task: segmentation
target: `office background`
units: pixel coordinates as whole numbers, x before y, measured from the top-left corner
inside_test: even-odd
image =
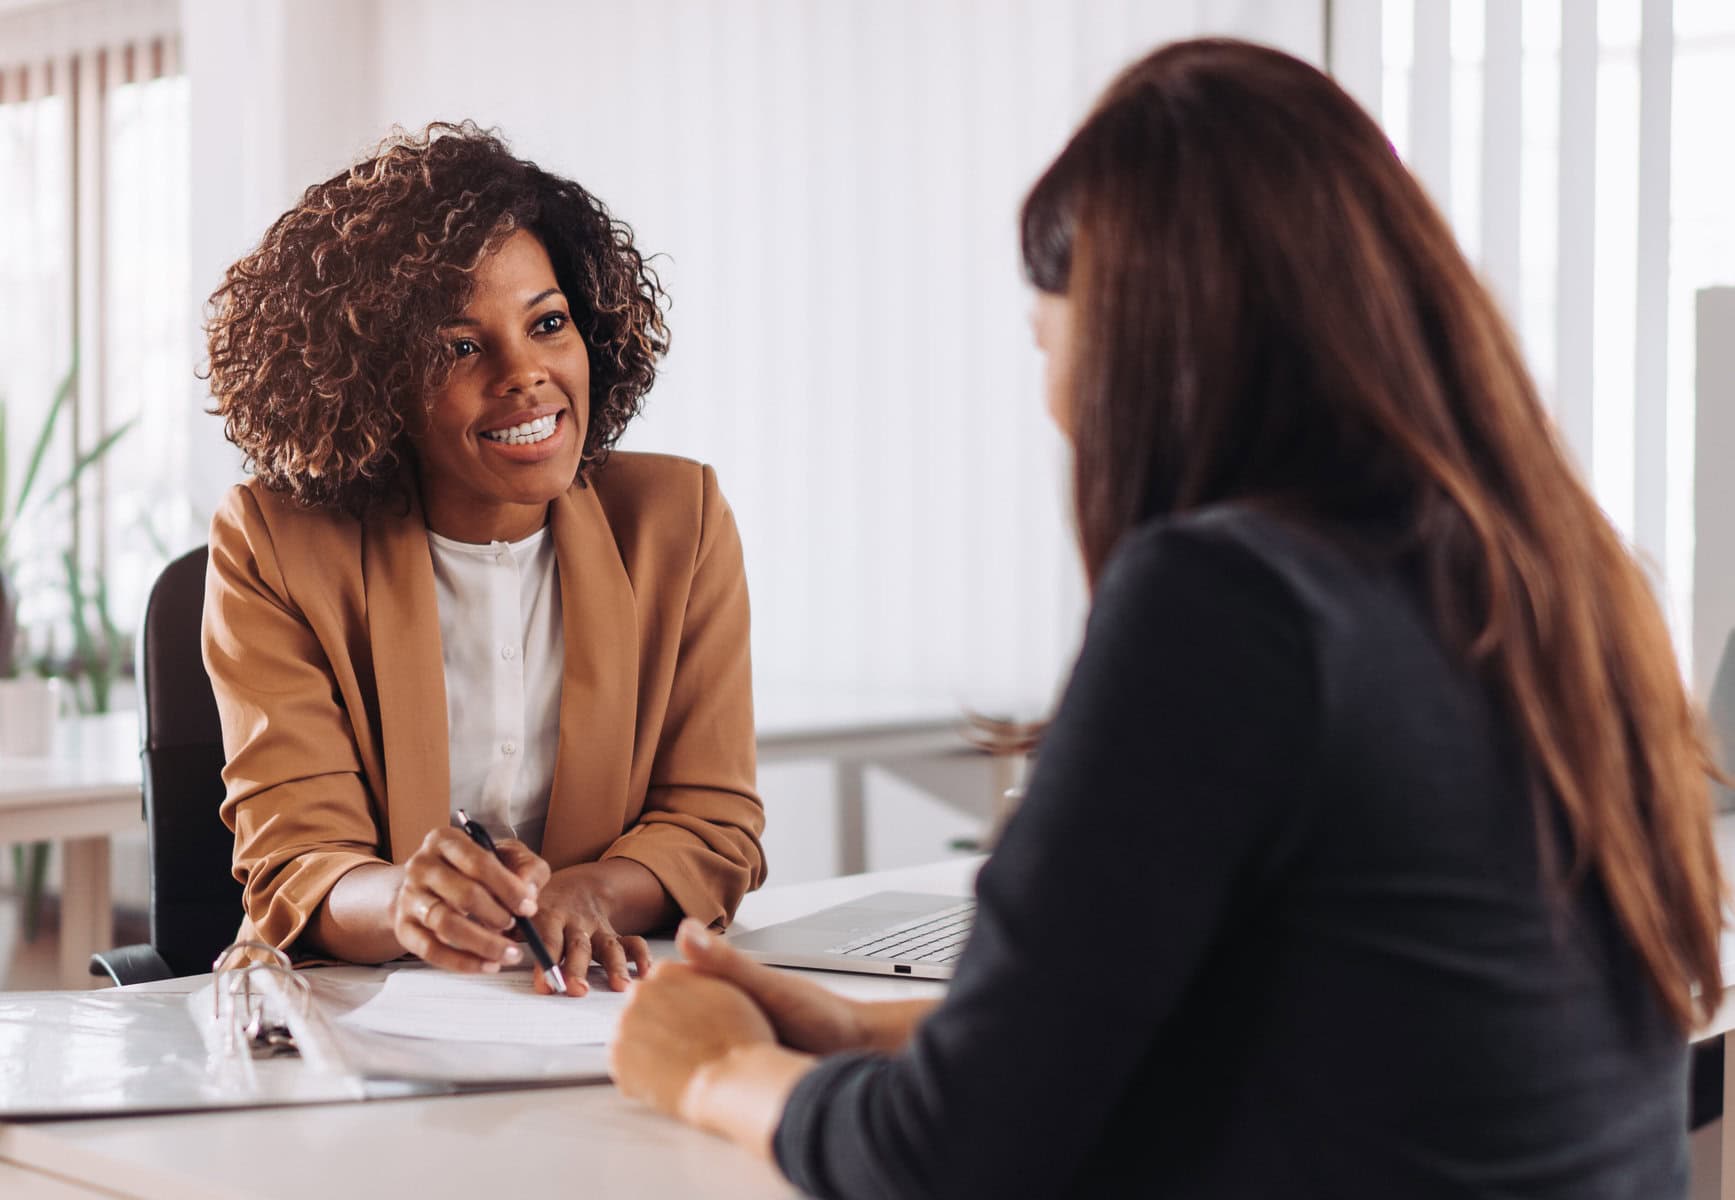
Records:
[[[130,635],[148,582],[167,557],[200,542],[217,495],[240,475],[197,378],[202,298],[303,186],[343,168],[392,127],[468,117],[501,130],[519,152],[584,183],[633,225],[673,297],[674,348],[644,416],[622,443],[714,462],[743,530],[753,599],[756,681],[766,695],[869,694],[892,706],[1038,710],[1054,695],[1077,640],[1085,599],[1067,522],[1063,448],[1043,415],[1016,254],[1015,213],[1023,191],[1115,69],[1163,40],[1210,31],[1263,39],[1331,68],[1376,115],[1440,203],[1519,327],[1532,369],[1605,508],[1651,562],[1687,669],[1701,688],[1735,616],[1735,538],[1717,464],[1732,458],[1730,326],[1717,327],[1716,285],[1735,285],[1735,159],[1725,151],[1735,92],[1735,5],[1717,0],[526,0],[0,0],[0,378],[14,491],[32,433],[80,347],[73,410],[51,443],[47,478],[137,419],[77,486],[18,528],[8,548],[31,656],[64,666],[74,652],[72,602],[59,552],[72,548],[87,593],[101,580],[121,642]],[[871,778],[870,865],[931,859],[979,828],[981,768],[967,761],[923,777]],[[775,765],[763,774],[774,878],[807,879],[830,872],[830,774],[820,765]],[[142,894],[142,858],[118,855],[117,894]]]

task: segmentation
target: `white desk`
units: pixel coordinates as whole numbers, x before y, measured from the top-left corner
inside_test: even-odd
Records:
[[[110,836],[141,825],[139,736],[135,713],[63,720],[57,728],[54,751],[48,758],[0,758],[0,845],[47,840],[63,843],[60,957],[62,987],[71,989],[94,985],[87,973],[90,955],[113,946],[110,882]],[[759,701],[758,753],[761,762],[828,759],[835,763],[839,874],[856,874],[865,869],[865,771],[868,766],[956,753],[968,749],[957,730],[958,716],[945,704],[869,694],[769,689]]]
[[[759,1200],[796,1194],[774,1169],[727,1143],[661,1117],[621,1096],[612,1086],[595,1086],[316,1107],[0,1125],[0,1193],[60,1200],[99,1194],[166,1200],[250,1197],[259,1200],[376,1200],[381,1195],[436,1197],[579,1195]],[[980,859],[959,859],[935,865],[768,889],[745,900],[739,921],[744,927],[767,924],[877,890],[902,889],[968,895]],[[895,978],[808,974],[852,996],[875,997],[939,994],[941,984]],[[44,1188],[80,1185],[108,1192],[10,1190],[15,1178],[37,1184]],[[192,991],[205,977],[147,986]],[[668,942],[652,944],[658,958],[672,953]]]
[[[972,750],[960,733],[961,715],[957,704],[938,699],[867,693],[780,688],[769,684],[756,689],[756,725],[759,763],[821,759],[832,761],[835,796],[836,828],[835,871],[840,875],[856,875],[866,870],[866,768],[948,756]]]
[[[10,1200],[102,1200],[106,1197],[112,1200],[112,1193],[94,1190],[62,1178],[5,1162],[0,1162],[0,1195]]]
[[[140,773],[137,718],[130,712],[97,717],[64,719],[57,725],[51,756],[39,758],[0,757],[0,846],[21,842],[58,841],[63,845],[60,926],[60,970],[63,987],[89,987],[88,961],[92,953],[113,945],[109,838],[116,833],[138,829],[141,823]]]

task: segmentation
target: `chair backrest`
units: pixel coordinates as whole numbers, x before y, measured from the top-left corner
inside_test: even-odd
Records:
[[[214,957],[233,940],[242,917],[242,888],[232,875],[233,836],[218,816],[225,790],[221,775],[225,760],[217,706],[201,656],[201,622],[208,551],[201,546],[166,565],[150,591],[139,635],[139,662],[142,782],[150,861],[150,927],[152,944],[177,976],[209,971]]]
[[[1735,778],[1735,630],[1726,641],[1709,693],[1706,714],[1715,743],[1713,750],[1718,764],[1725,774]],[[1735,811],[1735,790],[1714,782],[1712,789],[1717,812]]]

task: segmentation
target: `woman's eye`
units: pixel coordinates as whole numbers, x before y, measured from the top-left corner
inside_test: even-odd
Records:
[[[536,329],[542,333],[555,333],[566,327],[570,319],[563,313],[550,313],[540,318],[536,324]]]
[[[452,354],[458,359],[466,358],[480,351],[479,345],[471,339],[458,339],[451,344]]]

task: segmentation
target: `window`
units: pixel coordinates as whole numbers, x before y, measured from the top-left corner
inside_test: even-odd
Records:
[[[1735,7],[1722,0],[1383,0],[1356,10],[1380,23],[1378,95],[1362,95],[1382,120],[1395,147],[1429,187],[1513,319],[1534,376],[1600,503],[1655,570],[1678,644],[1685,652],[1693,632],[1694,293],[1711,283],[1735,283],[1735,163],[1723,150],[1735,68]]]
[[[79,360],[76,380],[33,492],[33,508],[7,548],[30,659],[63,667],[75,653],[73,581],[62,555],[73,552],[87,627],[103,624],[92,605],[99,596],[118,627],[121,666],[145,592],[166,554],[197,539],[179,484],[186,468],[186,407],[200,405],[203,391],[194,375],[196,320],[188,301],[188,87],[179,69],[172,6],[86,4],[0,16],[9,61],[0,59],[0,281],[0,393],[7,405],[9,474],[13,496],[57,388]],[[78,486],[55,496],[51,487],[72,475],[75,463],[125,426],[111,450],[81,475]],[[109,39],[66,44],[64,31],[102,29],[103,14],[113,15]],[[95,698],[86,684],[80,697],[88,706]]]

